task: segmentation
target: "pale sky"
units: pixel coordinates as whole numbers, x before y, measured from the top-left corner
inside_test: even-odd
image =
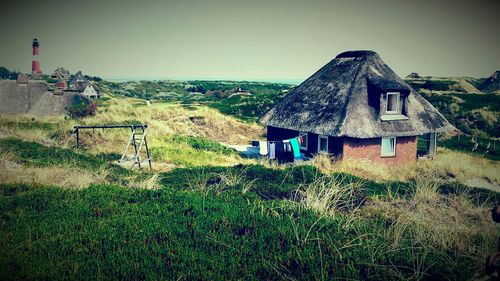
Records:
[[[487,77],[500,67],[500,1],[403,1],[375,0],[359,1],[286,1],[190,0],[170,1],[166,0],[148,1],[74,1],[70,0],[52,1],[27,0],[23,1],[4,1],[0,6],[0,65],[25,72],[31,71],[31,41],[36,36],[40,41],[40,60],[42,71],[49,73],[62,65],[73,73],[80,69],[86,74],[107,77],[133,77],[255,79],[305,79],[341,52],[348,50],[365,49],[376,51],[397,74],[404,77],[412,71],[424,75]]]

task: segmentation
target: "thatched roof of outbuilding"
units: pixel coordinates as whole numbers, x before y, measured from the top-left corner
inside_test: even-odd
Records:
[[[358,138],[372,138],[386,136],[408,136],[419,135],[431,132],[441,132],[456,130],[431,104],[418,94],[389,68],[380,58],[378,54],[372,51],[349,51],[339,55],[294,89],[265,114],[260,120],[264,125],[332,136],[344,136]],[[407,110],[408,120],[384,121],[380,119],[378,109],[369,104],[369,96],[378,98],[381,94],[388,91],[398,91],[407,96]]]
[[[55,95],[51,92],[49,90],[48,84],[44,81],[35,81],[31,80],[25,85],[21,85],[13,80],[0,80],[0,110],[0,115],[28,115],[38,117],[64,115],[66,112],[66,107],[71,106],[76,99],[90,102],[90,100],[82,95],[73,93],[71,93],[60,95]]]

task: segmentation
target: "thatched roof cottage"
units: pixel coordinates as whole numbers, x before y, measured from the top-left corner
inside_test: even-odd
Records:
[[[431,104],[418,94],[389,68],[381,59],[378,54],[372,51],[348,51],[339,55],[294,89],[261,118],[261,123],[267,126],[267,136],[269,141],[285,139],[303,135],[304,141],[301,149],[308,154],[324,153],[343,159],[358,159],[371,162],[380,162],[388,164],[398,164],[414,161],[419,156],[434,156],[436,152],[436,134],[455,129]]]

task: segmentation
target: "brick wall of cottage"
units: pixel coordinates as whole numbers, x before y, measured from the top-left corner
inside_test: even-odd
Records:
[[[410,137],[396,137],[396,143],[395,156],[391,157],[381,157],[381,138],[363,139],[345,138],[343,146],[343,161],[356,160],[364,161],[372,163],[382,163],[388,165],[397,165],[409,163],[416,161],[417,145],[417,136],[412,136]]]

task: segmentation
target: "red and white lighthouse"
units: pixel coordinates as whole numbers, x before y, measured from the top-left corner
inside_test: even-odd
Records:
[[[33,40],[32,47],[33,58],[32,65],[32,75],[35,76],[43,74],[40,68],[40,63],[38,58],[39,52],[39,43],[38,39],[34,38]]]

